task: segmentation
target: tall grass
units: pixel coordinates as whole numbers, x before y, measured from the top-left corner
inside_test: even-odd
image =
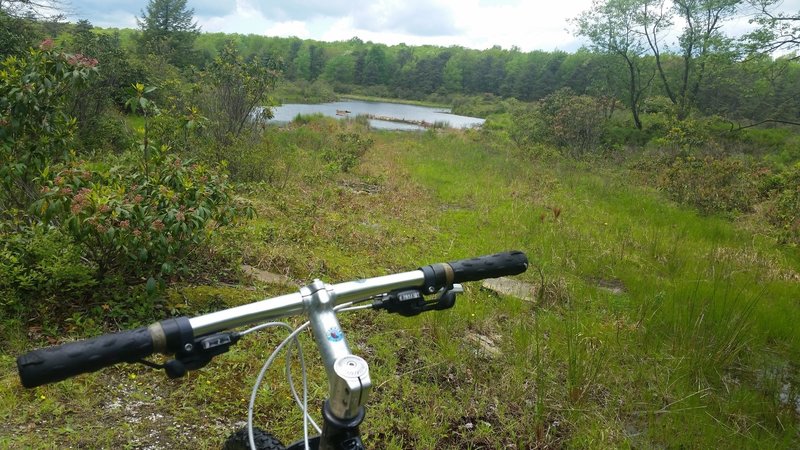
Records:
[[[578,403],[595,387],[602,372],[605,358],[605,349],[601,340],[596,337],[588,335],[586,329],[575,311],[568,313],[564,320],[567,366],[567,375],[566,379],[567,395],[571,402]]]
[[[749,297],[738,287],[728,280],[715,279],[710,281],[697,280],[687,282],[679,286],[665,298],[649,318],[646,329],[650,332],[659,334],[657,341],[666,342],[673,354],[679,357],[685,357],[694,374],[703,381],[716,380],[736,363],[754,340],[753,329],[755,318],[753,314],[759,303],[759,297]]]

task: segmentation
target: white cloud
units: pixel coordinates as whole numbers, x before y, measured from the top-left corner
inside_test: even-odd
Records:
[[[411,45],[431,44],[444,46],[457,45],[473,48],[487,48],[497,44],[507,48],[515,45],[525,50],[563,48],[575,48],[574,39],[565,29],[565,20],[590,6],[591,0],[563,0],[557,4],[524,0],[300,0],[282,2],[267,0],[198,0],[188,2],[189,7],[195,8],[196,19],[203,31],[280,36],[294,36],[323,40],[346,40],[356,36],[366,41],[394,44],[404,42]],[[144,0],[135,3],[122,0],[108,0],[104,7],[99,7],[100,0],[72,0],[73,5],[96,25],[112,27],[136,27],[135,17],[146,4]]]
[[[235,8],[228,14],[221,16],[207,16],[197,15],[197,21],[203,31],[210,32],[221,32],[245,34],[261,34],[265,27],[265,25],[268,21],[259,10],[246,0],[236,0]]]
[[[434,27],[430,27],[429,33],[411,33],[408,27],[385,28],[370,25],[366,20],[371,16],[373,23],[380,25],[387,22],[395,6],[386,1],[380,2],[357,17],[344,17],[337,20],[326,30],[319,35],[319,39],[327,41],[345,40],[357,36],[364,40],[392,44],[405,43],[411,45],[428,44],[446,46],[457,45],[466,47],[483,49],[498,45],[505,48],[518,47],[525,51],[540,49],[557,49],[573,50],[580,46],[577,39],[568,32],[566,19],[577,15],[590,4],[590,0],[583,0],[567,7],[521,1],[510,4],[491,6],[477,0],[438,0],[434,9],[449,21],[449,26],[437,34]],[[441,17],[419,16],[435,24]]]
[[[294,36],[305,39],[311,38],[311,34],[305,22],[299,21],[288,21],[284,22],[273,23],[264,30],[263,34],[267,36]]]
[[[404,1],[379,1],[362,10],[354,11],[353,15],[355,24],[358,28],[378,32],[391,32],[408,34],[420,36],[447,36],[456,34],[458,30],[454,22],[454,5],[448,4],[446,0],[408,0]]]
[[[482,49],[497,45],[507,48],[517,46],[524,51],[561,49],[574,51],[582,42],[568,30],[567,20],[590,8],[592,0],[567,0],[545,1],[521,0],[291,0],[281,2],[274,0],[190,0],[187,5],[195,9],[197,21],[204,31],[303,37],[326,41],[346,40],[356,36],[364,40],[389,44],[406,43],[412,45],[430,44],[444,46],[454,45]],[[133,2],[122,0],[70,0],[79,17],[86,17],[96,25],[110,27],[136,27],[135,17],[146,4],[144,0]],[[745,16],[725,25],[725,31],[734,36],[750,30]],[[800,7],[800,0],[785,0],[780,10],[796,12]],[[671,32],[673,40],[680,31]]]
[[[251,0],[251,4],[269,18],[281,22],[299,20],[303,21],[324,18],[350,16],[359,11],[363,11],[373,4],[375,0],[293,0],[287,1],[265,0]]]
[[[458,27],[469,31],[463,35],[463,39],[472,43],[469,47],[487,48],[497,44],[507,49],[515,45],[526,51],[538,49],[551,50],[557,48],[563,49],[575,47],[575,39],[567,29],[567,19],[574,17],[591,5],[590,0],[567,2],[530,2],[520,1],[515,3],[490,6],[476,0],[469,0],[458,2],[451,0]]]

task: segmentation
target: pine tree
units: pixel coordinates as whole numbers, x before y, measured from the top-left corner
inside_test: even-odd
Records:
[[[164,56],[169,61],[179,66],[184,66],[191,60],[193,43],[199,31],[197,23],[193,21],[194,9],[187,9],[185,0],[150,0],[146,10],[141,12],[142,16],[137,18],[137,22],[141,30],[139,45],[140,51],[145,54],[150,53]]]

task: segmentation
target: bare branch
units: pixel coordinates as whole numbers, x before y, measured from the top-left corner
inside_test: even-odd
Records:
[[[777,123],[789,125],[800,126],[800,123],[798,122],[789,121],[777,119],[766,119],[749,125],[743,126],[741,124],[735,128],[734,122],[730,122],[731,126],[730,132],[735,132],[749,128],[755,127],[767,123]]]
[[[31,18],[39,20],[61,20],[69,13],[70,6],[67,0],[0,0],[0,11],[12,17],[19,18]]]

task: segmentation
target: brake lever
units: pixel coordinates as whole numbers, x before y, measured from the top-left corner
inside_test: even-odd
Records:
[[[226,332],[203,336],[196,338],[193,343],[187,343],[180,352],[175,354],[175,358],[168,361],[164,364],[158,364],[151,361],[143,360],[137,361],[147,366],[156,369],[163,369],[169,378],[178,378],[183,377],[189,370],[196,370],[206,366],[214,357],[227,352],[233,344],[237,343],[241,337],[241,334],[236,332]]]
[[[417,289],[410,289],[391,291],[372,303],[373,309],[383,309],[391,313],[397,313],[403,316],[408,317],[416,316],[423,312],[434,310],[444,310],[453,307],[455,303],[456,294],[464,292],[463,287],[459,284],[455,284],[439,291],[439,297],[431,301],[425,300],[424,296],[421,290]]]

